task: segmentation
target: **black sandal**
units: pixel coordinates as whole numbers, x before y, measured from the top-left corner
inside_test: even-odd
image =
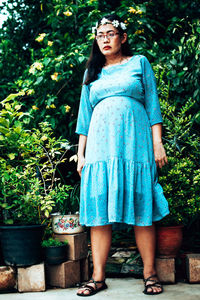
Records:
[[[152,275],[145,279],[143,279],[145,287],[144,291],[143,292],[144,294],[149,295],[155,295],[159,294],[163,292],[163,288],[159,280],[154,280],[150,278],[155,277],[157,277],[157,274],[153,274],[155,275]],[[153,291],[152,287],[156,287],[161,288],[161,291],[157,292],[155,292]],[[147,284],[147,281],[154,282],[151,284]],[[149,287],[150,289],[151,287],[152,291],[149,292],[147,291]]]
[[[107,289],[107,286],[105,282],[105,279],[101,281],[95,281],[92,277],[91,280],[87,282],[88,283],[80,287],[81,288],[79,289],[84,288],[90,292],[89,294],[84,294],[84,290],[83,293],[77,293],[78,296],[91,296],[105,289]],[[103,283],[103,285],[102,286],[98,288],[97,285],[97,283]],[[87,284],[92,283],[96,284],[95,285],[95,288]]]

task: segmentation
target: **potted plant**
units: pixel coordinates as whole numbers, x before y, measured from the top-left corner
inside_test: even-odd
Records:
[[[73,234],[83,232],[84,230],[83,226],[80,225],[79,220],[79,214],[78,210],[79,204],[79,200],[80,186],[81,185],[77,184],[74,187],[70,186],[63,186],[57,190],[56,191],[55,205],[54,210],[55,208],[56,212],[51,214],[52,218],[52,228],[54,233],[59,234]],[[70,201],[67,200],[69,199]]]
[[[178,111],[176,105],[162,99],[161,103],[163,114],[164,123],[163,130],[163,139],[165,143],[165,147],[168,158],[168,165],[166,165],[159,171],[159,181],[163,188],[165,196],[169,203],[170,214],[157,223],[157,250],[159,255],[175,257],[177,254],[182,244],[183,231],[183,227],[186,226],[200,215],[200,201],[199,197],[200,191],[200,169],[196,159],[198,155],[198,147],[200,140],[198,135],[195,131],[193,127],[194,120],[191,116],[190,111],[194,104],[193,100],[189,99],[182,108]]]
[[[42,260],[41,251],[41,241],[43,234],[45,225],[50,222],[49,216],[56,202],[52,198],[53,191],[58,180],[56,173],[57,166],[65,160],[64,157],[69,145],[64,139],[56,139],[53,135],[53,130],[47,122],[40,123],[39,128],[30,130],[27,125],[32,117],[28,113],[21,112],[21,106],[16,100],[16,95],[11,95],[1,102],[0,113],[0,212],[2,219],[0,228],[2,249],[5,263],[9,265],[25,266],[38,263]]]
[[[67,260],[67,247],[68,241],[66,240],[62,242],[58,240],[51,237],[47,239],[42,241],[42,246],[44,250],[44,252],[45,262],[49,264],[59,264]]]

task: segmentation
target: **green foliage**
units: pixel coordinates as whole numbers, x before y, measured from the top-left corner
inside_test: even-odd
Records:
[[[163,188],[164,194],[169,202],[170,214],[161,221],[162,224],[182,224],[187,225],[198,217],[200,216],[200,179],[199,150],[200,138],[195,128],[196,115],[192,115],[191,113],[195,104],[194,99],[188,99],[184,105],[179,109],[172,101],[169,97],[170,82],[166,86],[163,80],[164,75],[166,71],[165,69],[160,70],[160,66],[156,66],[155,73],[158,79],[160,88],[160,100],[163,118],[164,122],[163,127],[163,139],[166,152],[168,159],[168,165],[165,165],[160,172],[159,181]]]
[[[0,119],[0,198],[0,206],[5,224],[11,224],[16,222],[23,223],[42,223],[46,222],[55,204],[56,194],[57,192],[59,201],[64,199],[64,193],[72,187],[59,185],[59,180],[56,176],[56,172],[58,165],[65,162],[65,155],[69,148],[69,143],[65,140],[61,138],[58,139],[54,137],[52,127],[46,122],[40,123],[38,128],[34,128],[31,130],[26,130],[26,124],[31,116],[27,113],[23,113],[19,104],[16,99],[16,95],[13,95],[1,102]]]
[[[59,212],[63,215],[72,213],[73,212],[74,213],[79,210],[79,200],[80,186],[81,185],[77,184],[73,187],[70,185],[64,185],[58,184],[57,188],[56,186],[55,188],[52,195],[52,198],[55,202],[54,212]]]
[[[62,242],[57,239],[52,238],[48,238],[50,239],[44,240],[42,242],[42,246],[43,248],[50,247],[58,247],[63,245],[67,245],[68,243],[68,241],[66,240]]]
[[[22,209],[28,208],[24,203],[32,203],[33,210],[40,207],[36,216],[48,215],[53,209],[63,211],[76,210],[79,196],[79,183],[72,189],[68,186],[53,184],[56,175],[55,170],[62,161],[59,154],[68,149],[65,140],[59,144],[60,136],[76,144],[75,128],[79,102],[83,73],[94,37],[91,30],[98,18],[114,10],[120,15],[127,25],[128,38],[134,54],[145,54],[154,67],[162,110],[163,118],[163,139],[169,162],[160,172],[160,181],[170,205],[171,214],[165,222],[181,222],[185,224],[199,216],[199,148],[200,112],[199,106],[200,98],[199,88],[200,76],[200,46],[199,1],[171,1],[163,0],[144,1],[136,0],[109,1],[86,0],[70,1],[56,0],[38,1],[16,0],[7,3],[10,16],[0,31],[0,64],[1,90],[0,95],[3,100],[9,94],[1,110],[0,123],[0,141],[1,187],[2,193],[0,202],[5,211],[13,211],[20,214],[16,208],[20,198]],[[45,196],[44,210],[41,209],[42,200]],[[50,148],[56,149],[53,158]],[[73,172],[69,170],[69,177],[73,178]],[[63,200],[66,194],[67,201]],[[8,198],[13,200],[7,203]],[[41,192],[41,181],[43,184]]]
[[[170,96],[179,107],[189,98],[199,101],[198,83],[199,79],[199,22],[197,16],[197,1],[193,1],[193,5],[181,1],[177,4],[166,1],[136,1],[124,0],[119,3],[107,5],[107,1],[100,1],[92,0],[84,1],[80,0],[75,2],[67,1],[43,1],[37,4],[26,0],[17,0],[18,5],[13,9],[17,12],[17,17],[13,15],[5,24],[4,30],[0,31],[3,38],[2,47],[3,71],[2,76],[3,81],[7,77],[3,74],[15,74],[12,68],[18,63],[13,60],[11,65],[10,59],[16,56],[13,38],[10,28],[15,26],[17,30],[15,34],[20,49],[25,48],[29,55],[20,52],[22,63],[26,62],[24,69],[12,82],[11,78],[8,86],[4,84],[3,97],[6,90],[18,92],[23,90],[24,94],[20,100],[25,106],[27,111],[33,116],[32,123],[34,127],[43,120],[48,121],[55,131],[56,137],[61,135],[73,142],[77,138],[74,134],[83,72],[89,55],[94,36],[90,31],[98,18],[111,11],[112,6],[127,24],[129,41],[134,53],[147,55],[151,62],[159,63],[166,66],[168,71],[164,79],[166,84],[170,79]],[[33,33],[27,32],[26,39],[20,38],[30,27]],[[9,57],[7,57],[8,49],[4,47],[4,41],[9,43]],[[196,104],[194,111],[199,109]],[[23,20],[21,26],[19,20]],[[198,127],[200,122],[198,118]]]

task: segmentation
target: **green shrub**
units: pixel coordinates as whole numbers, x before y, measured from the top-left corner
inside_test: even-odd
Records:
[[[56,172],[58,165],[65,162],[65,155],[69,148],[69,143],[65,140],[61,138],[55,138],[51,126],[46,122],[40,123],[38,128],[34,128],[31,130],[26,130],[26,120],[32,116],[21,111],[21,106],[16,100],[16,95],[13,95],[1,102],[0,117],[0,209],[4,223],[8,224],[19,223],[42,223],[46,222],[55,205],[56,191],[61,198],[61,193],[66,192],[66,187],[59,184],[59,178],[56,177]]]
[[[50,239],[44,240],[42,242],[42,246],[43,248],[50,247],[58,247],[63,245],[67,245],[68,243],[68,241],[66,240],[62,242],[57,239],[52,238],[48,238]]]

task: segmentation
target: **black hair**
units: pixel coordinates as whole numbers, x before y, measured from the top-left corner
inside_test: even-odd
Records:
[[[96,39],[94,39],[91,51],[90,56],[86,64],[86,68],[88,69],[87,75],[84,83],[82,83],[87,85],[97,79],[98,74],[100,73],[106,61],[105,57],[101,52],[97,43]],[[127,40],[126,41],[126,42],[121,45],[122,54],[126,56],[131,56],[132,54],[132,50],[131,52],[130,46]],[[120,22],[122,22],[121,18],[116,14],[115,13],[104,16],[104,18],[110,21],[116,20]],[[119,25],[117,28],[121,36],[123,36],[124,31]],[[101,22],[102,18],[98,21],[97,25],[97,29]],[[95,34],[96,36],[96,31]]]

